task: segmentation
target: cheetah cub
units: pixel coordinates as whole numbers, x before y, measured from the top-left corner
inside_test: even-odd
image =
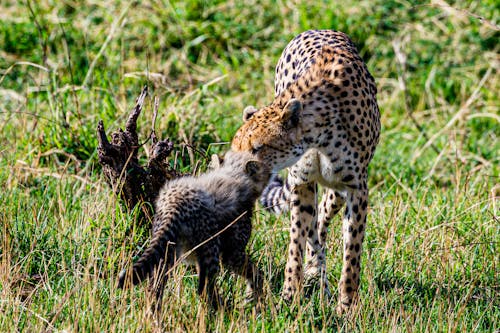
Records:
[[[251,260],[245,250],[251,234],[251,217],[256,200],[263,190],[270,177],[270,171],[250,153],[240,153],[228,152],[220,166],[198,177],[183,177],[166,183],[160,192],[155,205],[155,215],[153,221],[153,235],[149,245],[140,258],[131,268],[123,270],[119,276],[119,288],[123,288],[127,280],[136,285],[150,276],[152,290],[156,296],[156,308],[160,307],[164,288],[169,270],[177,260],[186,258],[188,262],[196,264],[199,276],[198,295],[205,295],[210,304],[216,308],[221,304],[215,288],[215,279],[219,269],[219,260],[226,267],[247,280],[247,300],[258,300],[262,291],[262,272]]]

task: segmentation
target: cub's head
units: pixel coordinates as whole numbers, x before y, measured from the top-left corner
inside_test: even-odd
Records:
[[[274,103],[259,110],[252,107],[245,108],[243,117],[245,122],[238,130],[233,139],[231,147],[234,152],[242,151],[249,152],[264,163],[270,167],[273,171],[277,171],[292,165],[299,160],[304,152],[302,142],[302,129],[301,125],[302,103],[296,99],[290,99],[286,104]]]
[[[232,175],[234,179],[240,181],[246,178],[249,185],[254,187],[255,191],[259,193],[262,192],[267,183],[270,178],[271,173],[269,167],[261,161],[257,160],[255,156],[247,152],[240,152],[228,151],[225,155],[220,168],[227,170]]]

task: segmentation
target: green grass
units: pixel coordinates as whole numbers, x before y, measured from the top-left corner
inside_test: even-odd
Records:
[[[92,1],[84,3],[65,1],[4,1],[0,5],[0,183],[3,189],[0,193],[0,331],[204,331],[237,331],[492,332],[500,330],[500,191],[499,36],[500,5],[494,0],[420,4],[403,1],[281,2],[194,2],[146,1],[142,2]],[[333,28],[350,34],[377,81],[383,129],[380,144],[370,168],[370,211],[362,263],[361,304],[349,317],[335,315],[336,287],[332,301],[321,299],[318,292],[303,297],[299,308],[290,308],[279,301],[286,256],[288,217],[274,217],[258,209],[254,221],[254,235],[248,250],[266,273],[266,307],[260,314],[241,305],[244,283],[225,272],[219,282],[224,295],[235,300],[236,308],[211,316],[194,291],[197,279],[191,268],[179,267],[168,284],[160,324],[150,316],[145,285],[126,291],[116,290],[117,274],[141,249],[149,230],[134,227],[134,216],[126,213],[102,178],[96,156],[96,125],[101,118],[109,131],[120,127],[144,83],[161,99],[157,129],[159,136],[173,139],[178,148],[178,168],[188,172],[203,155],[188,153],[185,143],[212,154],[227,149],[227,145],[213,144],[228,142],[240,124],[244,105],[263,105],[272,101],[274,67],[285,44],[297,33],[309,29]],[[335,288],[341,270],[341,228],[337,217],[329,231],[328,279]],[[143,140],[150,133],[151,102],[138,122]]]

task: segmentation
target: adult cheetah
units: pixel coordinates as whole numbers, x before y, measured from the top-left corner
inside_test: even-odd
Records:
[[[288,301],[302,289],[304,276],[308,279],[321,279],[327,292],[325,258],[326,229],[331,218],[345,205],[342,228],[343,236],[343,266],[339,284],[339,298],[337,310],[340,314],[350,308],[356,296],[360,278],[360,263],[368,205],[367,169],[379,140],[380,126],[380,115],[377,103],[375,82],[352,42],[346,34],[330,30],[311,30],[299,34],[285,48],[276,67],[275,98],[272,103],[259,109],[248,107],[244,110],[244,123],[237,132],[232,142],[232,150],[251,152],[275,171],[290,167],[285,184],[272,191],[273,183],[266,193],[279,199],[278,206],[285,207],[282,200],[288,200],[291,213],[291,222],[289,252],[282,295]],[[321,203],[317,205],[317,183],[325,189]],[[306,269],[303,273],[303,253],[306,248]]]

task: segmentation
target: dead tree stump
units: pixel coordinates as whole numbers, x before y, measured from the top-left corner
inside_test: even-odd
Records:
[[[132,211],[138,204],[140,209],[140,224],[147,223],[152,220],[154,213],[154,203],[163,184],[167,181],[180,176],[169,164],[167,160],[173,149],[173,143],[167,139],[158,141],[156,137],[154,127],[158,109],[158,99],[155,98],[152,126],[152,131],[150,137],[152,145],[148,162],[145,167],[139,163],[138,152],[140,146],[137,131],[137,120],[142,110],[147,93],[147,86],[145,86],[136,101],[136,105],[129,115],[125,126],[125,130],[119,129],[111,134],[111,143],[107,138],[102,120],[100,120],[97,127],[98,145],[98,158],[107,182],[112,188],[116,195],[122,199],[128,211]]]

